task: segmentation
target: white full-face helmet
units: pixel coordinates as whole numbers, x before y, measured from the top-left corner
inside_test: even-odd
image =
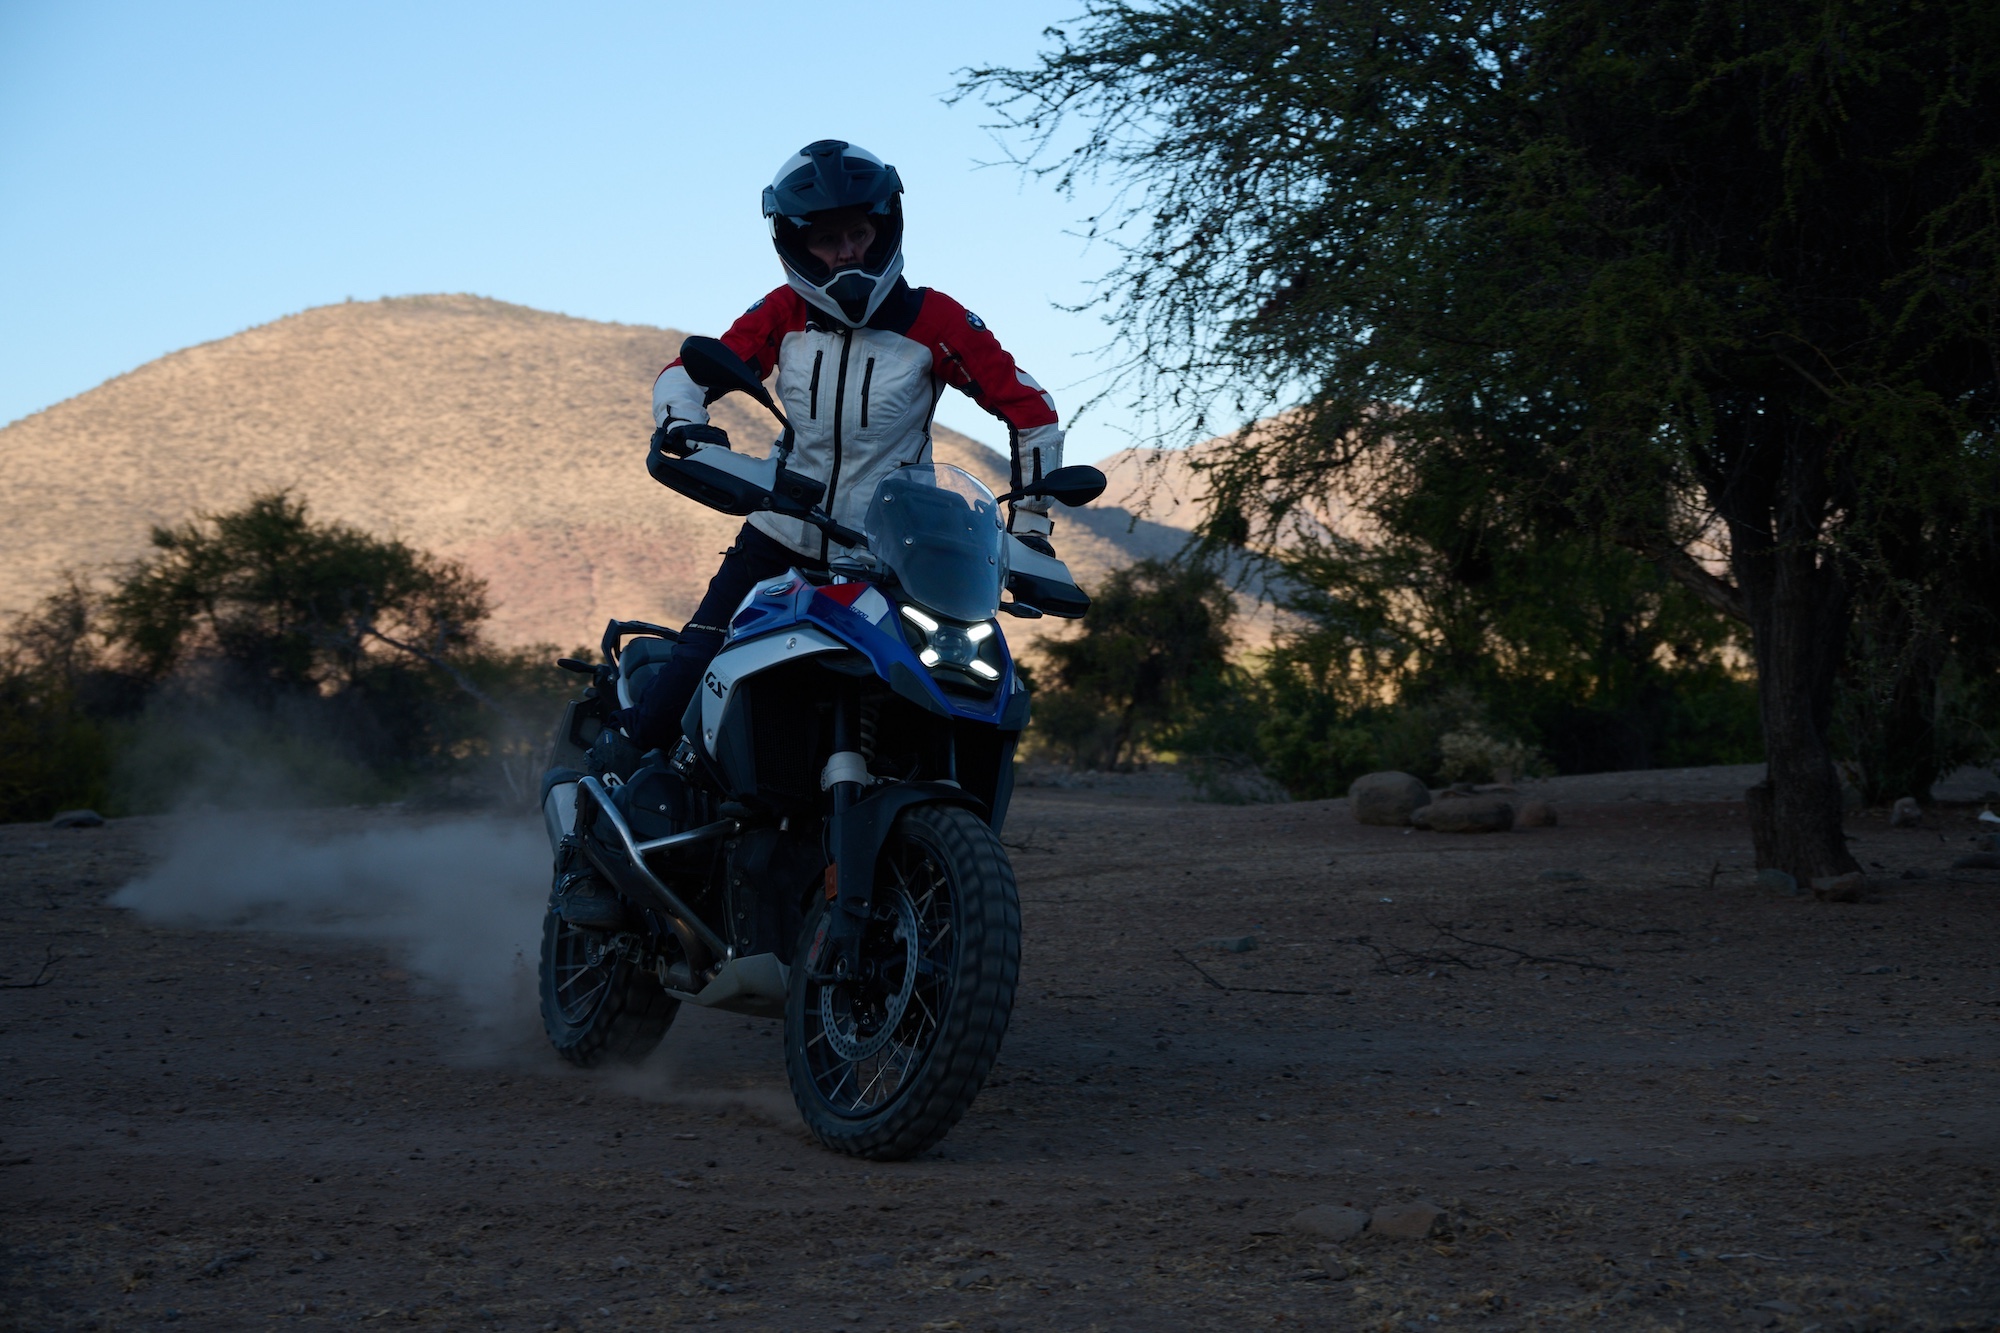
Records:
[[[828,139],[811,143],[786,160],[763,193],[763,212],[790,286],[815,307],[851,327],[861,327],[872,317],[903,272],[901,185],[896,169],[866,150],[844,141]],[[861,264],[834,271],[807,250],[804,237],[814,214],[857,208],[867,211],[877,233]]]

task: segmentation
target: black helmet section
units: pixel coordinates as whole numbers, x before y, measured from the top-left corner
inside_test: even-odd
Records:
[[[763,193],[763,212],[790,285],[811,304],[854,328],[865,324],[893,288],[903,269],[901,185],[896,169],[863,148],[829,138],[806,146],[786,161]],[[814,215],[854,208],[864,209],[876,226],[876,236],[860,265],[835,272],[805,249],[805,233]]]

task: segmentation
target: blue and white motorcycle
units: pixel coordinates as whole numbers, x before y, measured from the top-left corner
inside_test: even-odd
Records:
[[[830,1148],[875,1159],[907,1159],[939,1141],[966,1111],[993,1065],[1009,1020],[1018,972],[1020,921],[1014,874],[999,838],[1012,790],[1013,755],[1030,707],[996,616],[1081,616],[1089,605],[1062,562],[1006,533],[1002,505],[1035,494],[1076,506],[1100,494],[1106,481],[1095,468],[1065,467],[1001,498],[964,470],[937,464],[904,467],[881,482],[858,534],[817,508],[824,488],[788,469],[790,426],[764,460],[705,443],[683,458],[655,447],[648,469],[661,484],[727,514],[777,511],[816,526],[854,553],[823,574],[794,571],[752,589],[683,721],[684,738],[673,754],[644,754],[606,718],[635,701],[675,648],[672,630],[616,620],[605,631],[602,663],[562,662],[594,679],[564,715],[542,797],[557,880],[544,928],[540,986],[545,1030],[562,1056],[581,1065],[640,1058],[660,1042],[682,1002],[783,1019],[788,1079],[807,1126]],[[688,339],[682,364],[710,392],[742,391],[784,417],[749,367],[716,339]],[[581,929],[556,910],[563,893],[616,896],[616,928]]]

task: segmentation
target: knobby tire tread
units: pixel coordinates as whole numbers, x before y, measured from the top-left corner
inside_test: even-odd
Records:
[[[907,824],[923,832],[952,863],[956,893],[962,906],[957,927],[963,932],[946,1020],[909,1093],[898,1096],[876,1119],[855,1122],[824,1113],[796,1044],[803,1026],[789,1001],[786,1031],[787,1068],[794,1096],[808,1127],[825,1146],[847,1154],[883,1161],[911,1159],[942,1140],[969,1108],[995,1063],[1010,1019],[1019,974],[1020,920],[1018,893],[1010,861],[991,827],[961,806],[917,806],[900,817],[892,842]],[[803,961],[818,914],[808,921],[797,958]],[[802,966],[794,992],[804,994]]]
[[[613,965],[613,983],[585,1023],[573,1025],[562,1019],[554,994],[554,950],[560,920],[552,903],[545,914],[540,973],[540,1006],[546,1034],[560,1056],[573,1065],[591,1069],[612,1062],[631,1064],[641,1061],[659,1044],[678,1012],[681,1002],[666,993],[656,980],[622,957]]]

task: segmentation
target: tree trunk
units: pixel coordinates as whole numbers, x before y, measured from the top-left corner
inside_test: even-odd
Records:
[[[1804,885],[1816,878],[1860,869],[1845,847],[1841,786],[1828,741],[1837,675],[1846,645],[1850,600],[1844,577],[1816,551],[1817,543],[1794,532],[1775,542],[1768,526],[1731,520],[1732,564],[1749,618],[1758,673],[1760,717],[1767,764],[1767,778],[1745,793],[1757,866],[1785,871]]]

